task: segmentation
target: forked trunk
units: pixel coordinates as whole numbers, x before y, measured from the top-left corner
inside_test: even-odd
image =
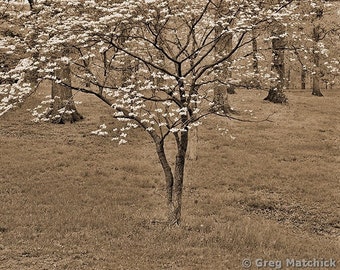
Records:
[[[169,210],[169,225],[179,225],[181,221],[182,199],[184,173],[186,154],[188,143],[188,132],[181,132],[181,133],[177,140],[177,152],[175,164],[175,172],[174,179],[173,194],[172,192],[173,197],[172,206]]]
[[[182,199],[184,173],[186,154],[188,142],[188,132],[182,132],[177,141],[177,153],[175,163],[174,174],[170,166],[166,156],[163,142],[156,141],[156,148],[159,159],[164,173],[166,185],[167,201],[168,213],[167,222],[169,226],[179,225],[181,221]]]

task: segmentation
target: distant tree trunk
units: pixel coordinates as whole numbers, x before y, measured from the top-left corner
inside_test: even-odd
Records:
[[[198,148],[198,127],[192,127],[190,131],[189,141],[188,146],[188,159],[191,160],[197,160],[198,156],[197,150]]]
[[[313,50],[313,62],[315,70],[314,71],[312,77],[312,95],[320,97],[324,95],[321,93],[320,82],[321,73],[320,70],[320,54],[318,46],[318,42],[320,41],[321,29],[320,25],[316,25],[313,29],[313,43],[314,41]]]
[[[259,89],[261,88],[261,85],[259,79],[259,70],[258,51],[258,44],[256,34],[256,30],[254,29],[253,28],[251,33],[252,35],[252,65],[254,74],[253,78],[249,87]]]
[[[230,34],[227,34],[225,38],[225,53],[230,53],[233,47],[233,36],[230,32]],[[227,78],[231,79],[232,77],[232,71],[230,70],[232,63],[232,61],[231,56],[226,62],[224,66],[224,72]],[[235,87],[234,85],[230,84],[228,84],[227,89],[227,94],[236,94]]]
[[[285,88],[288,89],[290,88],[291,71],[289,67],[286,73],[285,80]]]
[[[32,10],[33,9],[34,1],[32,0],[28,0],[29,6],[30,4],[30,9]]]
[[[38,84],[38,73],[36,69],[35,68],[31,70],[27,70],[25,74],[25,78],[24,78],[27,83],[29,83],[32,89],[36,89],[36,88]],[[39,32],[37,28],[37,26],[35,23],[29,42],[29,48],[31,49],[36,47],[37,43],[38,35]],[[35,49],[31,55],[33,63],[38,61],[39,57],[39,53],[40,52]],[[28,0],[30,6],[30,10],[34,13],[34,1],[32,0]]]
[[[252,57],[253,61],[252,63],[254,74],[257,75],[259,74],[258,58],[257,53],[258,55],[258,47],[256,35],[254,28],[252,31]]]
[[[123,61],[124,63],[121,74],[121,82],[122,86],[125,86],[130,85],[132,80],[135,73],[136,66],[133,65],[133,63],[131,63],[131,58],[127,55],[125,55]],[[124,45],[127,40],[128,32],[128,30],[123,30],[122,35],[119,39],[119,43],[121,46],[125,46]]]
[[[228,63],[222,63],[221,66],[215,69],[215,76],[216,82],[214,88],[214,110],[218,111],[222,111],[224,113],[229,113],[232,111],[230,106],[228,102],[228,88],[219,81],[223,81],[222,75],[227,77],[231,74],[228,70]],[[215,47],[215,57],[217,58],[221,55],[227,54],[229,46],[232,46],[232,34],[225,34],[217,43]],[[215,34],[217,37],[221,35],[223,28],[220,26],[216,26]]]
[[[305,90],[306,88],[306,82],[307,74],[307,70],[306,66],[302,65],[301,68],[301,89]]]
[[[268,95],[264,100],[267,100],[274,103],[281,103],[283,104],[288,102],[288,100],[284,93],[285,73],[284,53],[285,49],[286,41],[284,36],[285,34],[285,30],[284,26],[280,23],[276,22],[273,27],[272,34],[271,32],[272,38],[272,51],[273,55],[272,66],[271,70],[277,77],[271,84]]]
[[[24,79],[26,82],[30,84],[31,89],[35,89],[37,88],[39,79],[37,70],[35,68],[32,70],[28,70],[25,74]],[[39,55],[39,53],[38,52],[34,52],[31,56],[34,61],[38,59]]]
[[[55,71],[55,76],[60,80],[62,80],[65,85],[60,84],[53,81],[52,84],[52,98],[54,101],[51,106],[51,110],[48,115],[53,123],[63,124],[67,122],[73,123],[82,119],[83,118],[77,111],[73,98],[72,91],[67,85],[71,85],[71,78],[70,65],[66,64],[59,69],[59,70]]]
[[[126,57],[124,62],[126,63],[123,69],[122,70],[122,86],[126,86],[131,84],[131,80],[133,73],[133,68],[130,63],[128,57]]]

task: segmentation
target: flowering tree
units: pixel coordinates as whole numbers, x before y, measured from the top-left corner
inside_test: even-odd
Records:
[[[324,96],[321,92],[321,81],[323,80],[334,85],[334,78],[339,75],[339,62],[337,53],[339,49],[339,36],[340,26],[336,14],[340,7],[340,1],[315,0],[311,4],[308,0],[299,2],[297,7],[300,11],[294,16],[298,16],[300,24],[293,26],[289,25],[290,38],[289,39],[288,49],[294,54],[291,59],[300,63],[301,77],[301,88],[305,90],[306,86],[307,73],[309,72],[312,77],[312,94],[316,96]]]
[[[35,49],[39,51],[39,58],[35,61],[27,61],[29,69],[35,69],[41,79],[46,79],[71,89],[95,96],[113,109],[115,118],[124,123],[123,127],[115,130],[116,134],[113,139],[126,144],[128,131],[134,128],[140,128],[148,134],[154,143],[159,160],[164,172],[166,187],[169,225],[179,224],[181,219],[182,195],[185,165],[189,134],[205,118],[212,114],[230,117],[214,96],[214,88],[217,83],[228,85],[230,79],[219,72],[232,57],[237,57],[239,52],[252,43],[254,38],[253,30],[273,21],[281,21],[291,14],[290,8],[292,1],[279,1],[264,8],[259,1],[227,0],[196,0],[190,2],[190,6],[184,1],[175,0],[159,1],[155,0],[95,1],[76,0],[67,2],[43,0],[36,4],[37,16],[35,20],[30,20],[31,13],[20,13],[21,20],[27,18],[26,29],[33,29],[32,22],[39,28]],[[173,137],[176,144],[175,166],[170,165],[164,142]],[[69,66],[71,74],[78,82],[74,83],[55,75],[57,71],[66,64]],[[25,87],[21,88],[19,83],[5,88],[17,87],[13,95],[25,93]],[[228,44],[228,49],[216,51],[216,47],[221,49],[221,43],[233,37],[233,42]],[[95,133],[106,134],[105,125]],[[46,112],[36,113],[36,117],[45,118]],[[66,47],[69,53],[62,54]]]
[[[15,104],[22,102],[27,95],[31,90],[30,86],[24,79],[23,73],[29,69],[32,62],[24,58],[28,55],[26,52],[26,48],[22,41],[24,37],[22,35],[19,30],[22,26],[22,22],[16,18],[17,12],[23,12],[25,8],[14,5],[14,7],[8,3],[2,2],[0,5],[0,36],[1,34],[0,43],[0,116],[2,115],[15,106]]]
[[[1,27],[7,30],[2,31],[2,43],[0,49],[5,57],[3,57],[1,73],[2,92],[0,94],[4,96],[0,103],[0,115],[6,112],[19,102],[23,101],[26,96],[37,88],[39,83],[42,79],[39,75],[36,68],[33,64],[42,59],[39,57],[41,46],[37,43],[41,20],[41,9],[35,7],[34,1],[14,1],[11,4],[7,3],[1,5],[0,19],[2,19],[5,24]],[[77,111],[73,99],[72,91],[66,86],[52,82],[52,86],[50,107],[45,112],[45,119],[57,123],[74,122],[83,118]],[[55,76],[59,78],[61,77],[71,82],[71,77],[69,73],[69,66],[67,63],[55,69]],[[63,55],[67,50],[64,49],[62,52]],[[23,87],[25,82],[25,90]]]

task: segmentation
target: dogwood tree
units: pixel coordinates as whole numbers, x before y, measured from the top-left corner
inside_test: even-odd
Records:
[[[307,72],[312,76],[312,94],[316,96],[323,96],[321,89],[321,81],[324,80],[329,83],[334,84],[334,78],[339,75],[339,62],[338,58],[339,42],[339,36],[340,26],[337,17],[337,13],[340,7],[340,1],[317,0],[312,2],[306,1],[300,1],[297,7],[300,11],[294,15],[299,17],[299,24],[294,27],[289,25],[290,38],[288,46],[289,51],[293,53],[290,59],[299,63],[301,72],[301,88],[305,90],[306,86]]]
[[[169,224],[179,224],[181,219],[182,197],[185,162],[190,132],[211,114],[232,118],[214,96],[214,88],[217,83],[227,85],[231,80],[230,76],[221,74],[227,62],[239,52],[252,43],[254,38],[253,30],[274,21],[282,21],[294,11],[291,7],[293,1],[278,1],[264,7],[258,0],[195,0],[190,2],[175,0],[160,1],[156,0],[99,1],[89,0],[56,1],[42,0],[37,2],[35,8],[40,13],[36,20],[31,20],[23,13],[18,15],[25,23],[26,30],[33,29],[32,22],[36,23],[39,28],[35,49],[39,51],[39,60],[27,59],[26,69],[34,69],[41,79],[51,80],[55,83],[94,96],[113,109],[113,117],[125,124],[120,128],[115,128],[114,138],[119,144],[126,143],[129,130],[139,128],[145,131],[153,141],[165,178]],[[175,166],[171,166],[165,144],[171,137],[176,144]],[[19,80],[15,85],[6,85],[2,93],[6,94],[14,86],[13,96],[25,95],[27,90]],[[67,64],[72,76],[77,79],[77,83],[71,83],[55,73]],[[228,43],[228,49],[220,49],[216,51],[216,47],[222,48],[221,43],[231,38],[234,40]],[[96,133],[101,135],[106,134],[106,126],[102,125]],[[35,111],[37,118],[45,119],[46,113]],[[67,54],[62,54],[66,47],[68,50]]]

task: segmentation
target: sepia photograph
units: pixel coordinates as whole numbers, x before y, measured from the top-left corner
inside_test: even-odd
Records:
[[[0,0],[0,270],[173,270],[340,269],[340,0],[31,0]]]

